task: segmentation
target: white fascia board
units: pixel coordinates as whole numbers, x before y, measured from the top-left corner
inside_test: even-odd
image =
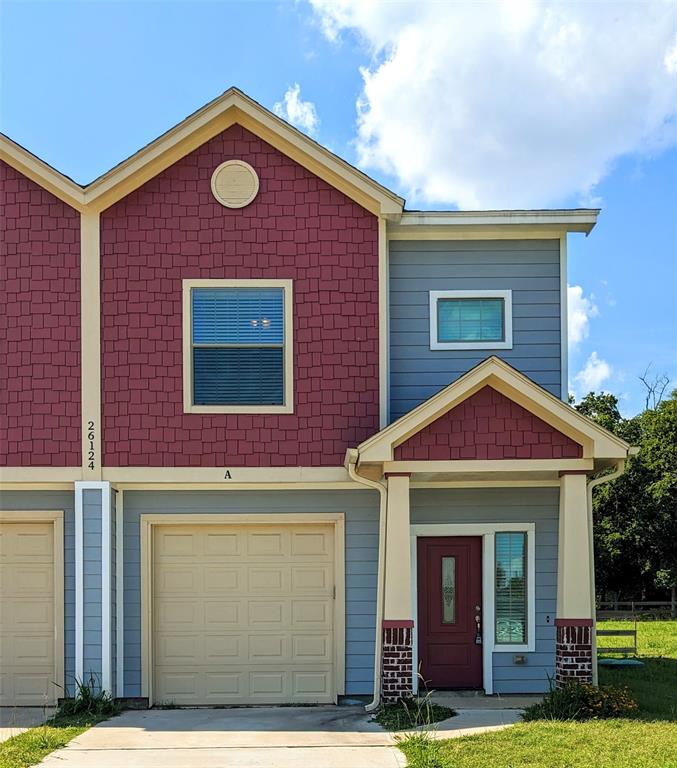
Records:
[[[568,231],[589,233],[595,225],[600,211],[599,209],[554,209],[552,210],[501,210],[479,211],[430,211],[404,212],[398,222],[389,226],[389,232],[396,233],[415,228],[443,227],[451,229],[463,227],[501,227],[506,226],[539,227]]]

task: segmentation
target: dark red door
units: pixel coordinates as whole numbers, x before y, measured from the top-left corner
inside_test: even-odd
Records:
[[[481,618],[481,537],[419,537],[417,546],[418,606],[418,651],[421,674],[430,688],[482,688],[482,645],[477,643],[478,629],[476,617]]]

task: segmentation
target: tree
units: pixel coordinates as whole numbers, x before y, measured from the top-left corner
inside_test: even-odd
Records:
[[[590,393],[575,408],[640,449],[638,455],[628,459],[625,473],[616,480],[597,489],[593,501],[593,510],[597,584],[599,594],[613,592],[627,598],[645,598],[656,591],[673,590],[677,587],[677,390],[666,400],[658,400],[656,407],[647,409],[633,419],[624,419],[619,412],[617,399],[614,395]]]

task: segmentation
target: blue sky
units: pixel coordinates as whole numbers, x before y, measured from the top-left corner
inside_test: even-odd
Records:
[[[619,394],[623,411],[629,415],[642,408],[642,387],[637,378],[650,363],[655,374],[667,373],[677,387],[677,4],[545,4],[525,1],[507,11],[499,4],[367,4],[354,0],[268,3],[264,2],[4,2],[0,7],[1,79],[0,130],[76,181],[87,183],[234,84],[268,108],[277,109],[331,149],[407,198],[408,208],[546,207],[598,205],[604,210],[591,237],[569,236],[569,279],[577,319],[570,359],[571,386],[580,396],[591,386]]]

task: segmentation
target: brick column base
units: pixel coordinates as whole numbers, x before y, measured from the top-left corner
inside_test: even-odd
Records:
[[[562,687],[568,682],[572,680],[591,683],[593,678],[593,652],[592,641],[593,623],[591,619],[556,619],[556,648],[555,681],[557,688]]]
[[[412,667],[413,651],[412,647],[413,621],[400,620],[394,621],[383,620],[382,647],[382,662],[381,699],[383,703],[392,703],[412,696]]]

